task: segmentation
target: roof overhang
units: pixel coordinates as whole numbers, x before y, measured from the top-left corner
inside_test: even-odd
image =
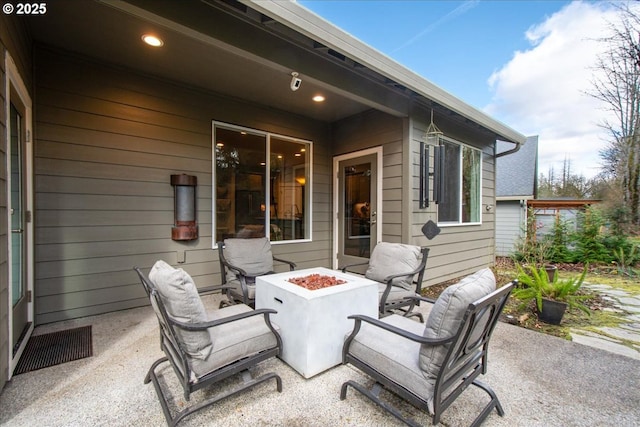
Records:
[[[579,208],[596,204],[601,202],[601,200],[593,199],[590,200],[586,199],[546,199],[544,200],[539,199],[535,200],[529,200],[527,203],[528,206],[532,208],[543,208],[564,209]]]
[[[435,103],[450,110],[471,121],[479,124],[495,134],[501,140],[518,144],[524,144],[526,140],[525,136],[471,106],[375,49],[354,37],[295,2],[282,1],[238,0],[242,3],[269,16],[285,25],[350,58],[355,62],[393,81],[398,85],[411,90],[427,104]]]
[[[287,1],[205,0],[160,1],[155,0],[89,0],[80,2],[55,2],[46,15],[26,21],[35,43],[77,53],[122,67],[275,109],[329,123],[372,109],[378,110],[398,117],[409,117],[420,106],[430,108],[465,127],[493,138],[518,144],[526,141],[524,136],[465,103],[296,3]],[[166,41],[162,48],[152,52],[140,42],[142,32],[158,31]],[[290,90],[291,74],[297,71],[304,82],[296,92]],[[323,104],[312,103],[311,98],[317,93],[325,94],[326,100]]]
[[[513,196],[498,196],[496,197],[496,201],[529,201],[534,199],[533,195],[526,196],[522,195],[518,196],[519,195],[515,195]]]

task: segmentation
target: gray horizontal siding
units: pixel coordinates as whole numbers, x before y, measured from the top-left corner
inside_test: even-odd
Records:
[[[342,154],[376,146],[383,146],[383,199],[382,240],[390,242],[406,242],[416,244],[431,247],[427,266],[426,285],[437,283],[471,273],[479,269],[493,264],[495,253],[494,227],[495,223],[494,209],[487,211],[482,208],[482,225],[443,227],[440,235],[430,241],[425,238],[421,230],[422,226],[429,220],[437,221],[437,206],[433,203],[426,209],[419,209],[419,153],[420,141],[424,139],[428,121],[414,118],[409,122],[408,136],[404,132],[404,125],[402,120],[371,111],[340,122],[334,129],[334,154]],[[494,141],[457,125],[443,121],[441,128],[447,136],[476,147],[483,151],[482,175],[482,206],[495,206],[495,163],[491,153]],[[410,149],[409,164],[404,166],[404,145]],[[416,110],[417,117],[427,118],[423,111]],[[408,215],[402,210],[405,205],[410,207],[411,211]],[[404,188],[405,178],[410,187]],[[409,178],[404,177],[404,173],[411,173]],[[405,224],[405,218],[409,218],[409,225]]]
[[[133,307],[148,303],[132,267],[150,268],[158,258],[177,266],[178,259],[185,258],[184,269],[192,275],[198,287],[220,283],[217,250],[212,249],[211,121],[219,120],[313,141],[313,242],[274,245],[274,253],[304,266],[329,265],[331,243],[330,166],[327,125],[225,97],[119,69],[61,52],[37,49],[35,139],[35,195],[36,323],[44,323]],[[170,174],[186,173],[197,176],[199,240],[191,242],[174,242],[169,238],[173,222],[173,189],[169,182]]]
[[[411,122],[410,140],[411,158],[411,189],[412,201],[410,205],[412,209],[410,234],[412,243],[429,246],[430,250],[425,277],[425,285],[427,286],[466,275],[493,264],[495,255],[495,241],[494,232],[495,220],[494,209],[487,211],[483,207],[495,205],[495,162],[492,156],[492,146],[495,141],[474,134],[456,124],[447,122],[445,118],[434,117],[434,122],[446,136],[481,149],[483,153],[482,174],[482,204],[480,225],[450,226],[441,227],[441,233],[432,240],[426,239],[421,229],[429,219],[437,223],[437,205],[431,200],[428,208],[419,209],[419,163],[420,143],[425,140],[426,131],[430,120],[430,113],[417,110]],[[430,171],[433,171],[433,149],[430,149]],[[430,201],[433,188],[433,179],[430,178]]]
[[[333,135],[334,155],[338,155],[370,148],[382,146],[383,152],[382,163],[383,167],[382,174],[382,204],[383,210],[382,215],[378,217],[378,223],[382,225],[382,240],[389,242],[401,242],[402,217],[401,219],[403,194],[402,177],[404,169],[402,162],[403,144],[403,137],[402,120],[377,111],[371,111],[343,120],[335,125]]]
[[[520,201],[499,201],[496,207],[496,254],[499,256],[508,256],[514,253],[515,246],[519,239],[524,233],[526,210],[520,206]]]

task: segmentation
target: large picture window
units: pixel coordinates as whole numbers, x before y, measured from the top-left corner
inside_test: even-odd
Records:
[[[443,138],[444,159],[443,176],[443,193],[438,206],[438,224],[457,224],[480,223],[481,191],[481,168],[482,156],[479,150]]]
[[[307,141],[214,122],[213,128],[214,142],[213,186],[214,190],[213,220],[215,236],[215,242],[231,237],[269,237],[271,241],[285,241],[310,239],[311,209],[311,143]]]

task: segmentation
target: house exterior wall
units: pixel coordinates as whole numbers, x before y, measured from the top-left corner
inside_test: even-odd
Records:
[[[526,223],[526,204],[522,207],[523,201],[517,200],[502,201],[498,201],[496,205],[496,256],[508,256],[513,255],[515,246],[519,238],[523,237],[524,231],[524,227]]]
[[[403,193],[402,178],[404,169],[402,159],[404,134],[403,129],[403,120],[378,111],[372,110],[346,119],[334,124],[332,133],[333,147],[333,155],[339,155],[375,147],[382,146],[383,154],[382,187],[382,217],[382,240],[388,242],[402,242],[402,211]]]
[[[219,284],[218,250],[212,250],[212,119],[313,141],[313,242],[274,245],[274,253],[297,263],[300,268],[330,265],[330,160],[327,141],[329,128],[324,124],[164,81],[155,79],[61,52],[38,48],[36,55],[35,142],[36,324],[40,324],[134,307],[148,303],[132,267],[150,268],[156,260],[163,259],[174,266],[184,257],[183,268],[193,276],[198,287]],[[197,198],[200,239],[189,243],[171,241],[170,232],[173,222],[173,188],[170,184],[170,174],[187,173],[198,177]]]
[[[427,209],[419,209],[419,163],[420,143],[424,138],[429,122],[429,114],[417,108],[410,119],[397,118],[374,110],[343,120],[333,126],[333,154],[338,155],[378,146],[383,146],[383,198],[382,241],[423,245],[431,247],[425,277],[426,286],[472,273],[488,265],[493,265],[495,254],[494,236],[495,214],[495,162],[492,149],[494,141],[442,118],[437,124],[446,136],[481,149],[483,153],[482,174],[482,225],[444,226],[438,236],[429,241],[421,231],[423,225],[430,219],[437,222],[437,207],[432,201]],[[484,206],[492,207],[488,212]]]
[[[411,173],[410,184],[410,231],[409,242],[417,245],[428,246],[430,250],[425,277],[425,285],[427,286],[470,274],[480,269],[494,264],[495,254],[495,239],[494,235],[495,217],[495,161],[492,148],[495,141],[483,134],[475,132],[457,123],[449,121],[444,117],[434,116],[434,122],[445,136],[482,150],[482,192],[481,225],[471,225],[441,226],[441,233],[430,241],[425,237],[421,229],[427,221],[432,220],[437,223],[437,206],[432,200],[426,209],[419,209],[419,163],[420,143],[425,140],[426,131],[430,122],[430,112],[416,110],[412,116],[410,126]],[[430,150],[430,170],[433,171],[433,150]],[[433,189],[433,179],[430,178],[430,196]]]

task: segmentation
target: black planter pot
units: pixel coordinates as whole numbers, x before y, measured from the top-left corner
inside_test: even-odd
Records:
[[[552,265],[545,265],[544,267],[548,277],[549,282],[552,283],[554,280],[555,276],[557,273],[557,267]]]
[[[543,321],[550,324],[559,325],[561,321],[565,311],[567,307],[567,303],[550,300],[546,299],[542,298],[542,310],[538,314],[538,318]]]

